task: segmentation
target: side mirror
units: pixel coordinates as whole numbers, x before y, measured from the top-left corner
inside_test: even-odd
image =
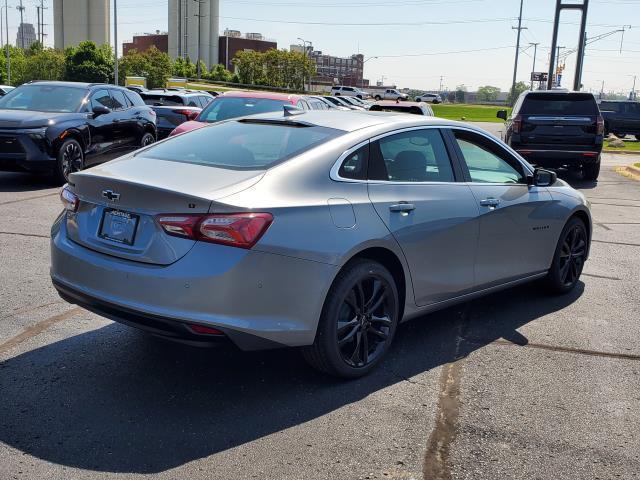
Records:
[[[557,174],[551,171],[543,169],[535,169],[533,177],[533,185],[543,187],[552,186],[557,180]]]
[[[94,113],[94,118],[99,116],[105,114],[111,113],[111,110],[107,107],[103,105],[95,105],[92,109],[93,115]]]
[[[496,115],[496,117],[502,119],[506,121],[507,119],[507,111],[505,110],[499,110]]]

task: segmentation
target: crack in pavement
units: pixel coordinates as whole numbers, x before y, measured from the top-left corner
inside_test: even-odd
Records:
[[[591,204],[596,205],[605,205],[609,206],[626,207],[640,208],[640,205],[629,205],[615,204],[600,202],[590,202]]]
[[[22,199],[0,202],[0,206],[5,205],[16,203],[43,198],[49,197],[51,196],[60,195],[58,194],[60,193],[56,192],[55,193],[51,193],[43,195],[31,197],[26,198]]]
[[[33,325],[26,327],[21,333],[0,344],[0,354],[3,354],[16,346],[41,333],[53,325],[68,319],[84,310],[78,306],[60,314],[52,316]]]
[[[460,384],[462,373],[462,365],[464,358],[460,356],[460,346],[465,339],[462,333],[463,328],[467,318],[467,310],[465,310],[459,323],[456,335],[456,340],[454,354],[454,360],[443,366],[440,381],[440,390],[437,409],[435,426],[428,440],[423,465],[424,480],[452,480],[452,466],[450,460],[451,448],[457,433],[460,405]]]
[[[610,230],[612,229],[605,224],[598,222],[594,222],[594,224],[608,231],[612,231]]]
[[[640,361],[640,354],[630,354],[611,352],[607,352],[585,349],[550,345],[527,342],[528,343],[518,343],[503,339],[496,339],[498,340],[485,339],[487,340],[466,338],[464,340],[467,342],[478,345],[494,345],[518,347],[525,347],[555,352],[568,353],[591,356],[606,358],[610,358],[627,360]]]
[[[603,275],[593,274],[582,272],[583,277],[584,276],[602,279],[613,280],[617,281],[621,281],[622,279],[617,277],[607,276]]]
[[[1,236],[2,235],[8,235],[23,236],[28,237],[43,238],[48,239],[51,237],[48,235],[34,234],[26,233],[14,232],[0,231]]]
[[[5,320],[22,314],[27,313],[49,306],[58,304],[62,304],[67,303],[62,300],[54,301],[39,305],[33,306],[28,307],[17,310],[6,316],[0,318],[0,320]]]
[[[640,244],[622,242],[608,241],[602,240],[592,239],[592,242],[597,243],[611,244],[616,245],[631,246],[640,247]]]

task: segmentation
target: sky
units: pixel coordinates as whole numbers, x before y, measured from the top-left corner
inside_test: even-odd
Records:
[[[507,92],[512,82],[517,32],[515,28],[521,0],[224,0],[220,0],[220,30],[227,28],[248,32],[258,32],[277,41],[279,48],[288,48],[290,44],[300,43],[298,36],[312,42],[314,49],[338,56],[348,56],[359,52],[365,55],[365,77],[373,83],[382,80],[387,84],[424,90],[438,90],[442,79],[444,88],[453,89],[463,84],[471,91],[483,85],[494,85]],[[600,91],[604,80],[604,91],[630,92],[634,75],[640,76],[640,0],[590,0],[587,33],[588,39],[625,28],[621,52],[622,33],[618,32],[588,45],[582,81],[586,90]],[[547,71],[556,0],[524,0],[520,57],[517,79],[528,82],[533,65],[534,47],[528,44],[537,42],[536,71]],[[118,0],[118,36],[120,42],[129,40],[136,34],[167,29],[168,0]],[[562,14],[558,44],[568,51],[577,47],[579,29],[579,12],[567,11]],[[9,0],[10,40],[15,43],[19,15],[15,8],[19,0]],[[52,0],[45,0],[47,43],[53,44]],[[567,57],[563,86],[572,86],[576,54]],[[24,0],[26,22],[36,23],[36,6],[40,0]],[[563,0],[573,4],[582,0]],[[640,91],[640,77],[636,88]]]

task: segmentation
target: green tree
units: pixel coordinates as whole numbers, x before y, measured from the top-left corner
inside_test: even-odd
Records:
[[[485,102],[493,102],[497,101],[500,92],[500,88],[488,85],[479,87],[477,93],[477,97],[478,101]]]
[[[113,80],[113,70],[114,64],[113,53],[109,45],[104,45],[97,47],[95,43],[90,41],[85,41],[80,43],[77,47],[70,47],[65,50],[65,80],[85,82],[101,82],[108,83]]]
[[[159,50],[154,45],[147,50],[143,54],[147,61],[148,66],[147,75],[147,86],[150,88],[164,87],[172,71],[172,65],[171,60],[168,54]]]
[[[51,48],[44,48],[36,41],[27,52],[23,76],[23,81],[36,80],[62,80],[65,76],[65,57],[62,51]],[[40,45],[34,48],[35,44]]]
[[[509,94],[507,98],[507,103],[512,107],[520,94],[529,89],[529,85],[527,83],[520,81],[515,84],[510,90]]]
[[[456,87],[455,95],[455,99],[456,103],[464,103],[466,99],[467,87],[464,85],[460,85]]]
[[[209,79],[216,81],[220,81],[229,82],[232,80],[233,75],[230,71],[226,69],[224,65],[220,64],[212,65],[209,75]]]
[[[119,83],[124,85],[125,77],[130,76],[138,76],[147,77],[149,69],[148,59],[142,54],[135,50],[131,50],[119,59]]]
[[[9,52],[11,68],[11,84],[17,86],[25,82],[26,64],[26,58],[25,51],[17,47],[9,45]],[[2,61],[0,64],[0,77],[3,83],[9,83],[7,74],[6,63],[6,45],[2,50]]]
[[[302,90],[310,77],[315,74],[315,63],[302,53],[273,49],[263,53],[251,51],[239,51],[233,60],[240,83],[278,87],[291,89]]]

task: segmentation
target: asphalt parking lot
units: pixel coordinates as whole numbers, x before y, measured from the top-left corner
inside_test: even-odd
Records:
[[[524,286],[452,308],[403,325],[386,362],[370,376],[349,383],[324,377],[307,367],[295,351],[276,351],[247,354],[229,350],[196,349],[155,339],[62,302],[49,282],[49,227],[61,208],[57,196],[58,189],[26,175],[0,174],[0,479],[92,479],[96,478],[229,479],[475,479],[536,478],[543,479],[640,478],[640,184],[614,173],[613,165],[640,161],[639,157],[606,155],[598,184],[584,182],[570,172],[561,175],[590,198],[595,223],[591,255],[577,289],[567,296],[549,297],[535,285]]]

